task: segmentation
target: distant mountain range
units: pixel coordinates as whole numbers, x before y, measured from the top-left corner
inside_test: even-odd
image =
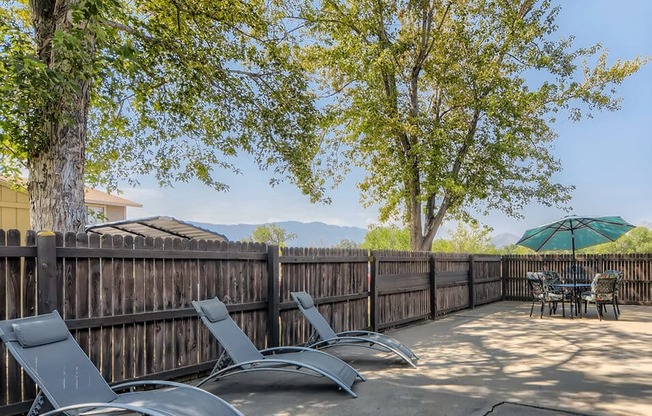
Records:
[[[368,230],[360,227],[329,225],[321,222],[306,223],[295,221],[287,221],[283,222],[274,222],[289,233],[297,234],[297,238],[288,242],[287,245],[291,247],[331,247],[339,243],[343,240],[348,240],[357,243],[362,243]],[[229,241],[241,241],[251,236],[254,230],[260,226],[269,224],[219,224],[196,222],[190,222],[196,226],[219,233],[227,237]],[[520,237],[510,233],[502,233],[491,237],[491,243],[497,248],[515,244]],[[644,222],[639,225],[652,229],[652,223]]]
[[[315,222],[305,223],[294,221],[286,221],[284,222],[274,222],[274,224],[290,233],[296,234],[297,238],[287,242],[287,246],[292,247],[331,247],[337,244],[343,240],[349,240],[356,243],[362,243],[368,230],[357,227],[331,225],[320,222]],[[219,233],[227,237],[229,241],[240,241],[251,236],[254,230],[258,227],[265,224],[218,224],[195,222],[191,222],[196,226]]]
[[[502,233],[496,235],[492,237],[490,241],[495,247],[499,249],[505,246],[508,246],[514,244],[518,241],[519,237],[513,234],[509,233]]]

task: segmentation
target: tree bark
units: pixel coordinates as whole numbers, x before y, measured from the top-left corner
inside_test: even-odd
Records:
[[[63,88],[53,93],[54,98],[41,109],[41,120],[35,128],[41,133],[33,136],[39,138],[28,158],[29,177],[27,186],[30,200],[30,226],[34,231],[48,230],[66,232],[83,232],[86,224],[87,212],[84,203],[84,176],[85,150],[91,81],[87,78],[74,73],[69,62],[63,59],[58,59],[57,51],[51,43],[57,30],[67,31],[72,29],[70,18],[71,1],[32,0],[30,4],[37,49],[40,60],[50,68],[67,71],[78,88]],[[90,65],[94,50],[94,38],[88,35],[84,44],[88,54],[82,58],[84,63]]]

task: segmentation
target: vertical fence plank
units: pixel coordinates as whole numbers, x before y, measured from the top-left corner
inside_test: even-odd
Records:
[[[268,286],[267,302],[268,306],[267,315],[267,347],[276,347],[280,345],[279,338],[279,333],[280,329],[279,325],[280,305],[280,274],[279,251],[279,247],[274,245],[269,245],[267,252],[267,268]]]
[[[135,283],[135,264],[138,259],[125,259],[121,261],[121,276],[122,294],[116,314],[124,315],[133,314],[135,311],[134,297]],[[135,324],[124,324],[121,329],[121,335],[124,340],[121,342],[123,347],[119,376],[123,379],[131,378],[135,376],[134,369],[134,365],[138,351],[135,346]],[[133,236],[127,235],[122,242],[122,248],[129,250],[133,250],[135,245]]]
[[[113,293],[115,288],[113,262],[112,258],[105,257],[101,259],[101,297],[100,316],[111,316],[113,313]],[[112,383],[113,380],[113,364],[114,360],[113,341],[113,327],[106,326],[102,327],[101,356],[101,371],[105,379]],[[102,248],[109,249],[113,247],[113,240],[111,236],[103,235],[101,240]]]
[[[370,309],[371,331],[378,332],[379,314],[378,287],[377,277],[379,270],[379,251],[372,251],[371,254],[370,281],[370,294],[371,300],[370,305]]]
[[[152,366],[148,372],[153,373],[165,370],[166,349],[165,348],[166,344],[165,337],[167,329],[167,325],[165,321],[161,320],[154,323],[155,331],[154,336],[151,343],[152,347]],[[155,292],[154,310],[159,311],[166,309],[165,286],[166,282],[165,269],[165,260],[161,259],[154,260],[155,286]],[[165,250],[165,242],[161,237],[154,239],[154,248],[157,252]]]
[[[437,284],[436,265],[436,261],[435,256],[431,253],[429,261],[430,299],[430,316],[433,321],[437,318]]]
[[[158,297],[158,292],[156,269],[156,260],[152,259],[148,259],[144,261],[145,274],[144,279],[144,307],[143,312],[150,312],[155,310],[156,306],[156,300]],[[160,331],[160,324],[155,321],[145,324],[144,344],[143,348],[145,356],[145,367],[142,374],[149,374],[155,371],[154,365],[157,327]],[[153,250],[155,241],[151,236],[144,239],[144,249],[149,250]]]
[[[147,259],[134,259],[133,268],[133,306],[129,313],[144,313],[146,310],[146,298],[152,298],[153,295],[146,296],[145,281],[146,283],[146,269]],[[132,377],[138,377],[146,374],[146,345],[145,334],[146,328],[150,324],[140,323],[136,323],[133,328],[134,336],[134,340],[133,345],[135,358],[134,360]],[[145,237],[139,236],[134,239],[134,249],[139,250],[146,250]]]
[[[6,319],[20,318],[22,314],[21,297],[21,258],[15,257],[6,259]],[[9,357],[7,374],[9,378],[7,399],[9,403],[20,401],[23,399],[22,392],[23,379],[20,366],[12,357]],[[11,229],[6,233],[6,246],[20,246],[20,233],[16,230]]]
[[[60,306],[59,298],[60,289],[57,283],[56,254],[56,241],[55,233],[49,231],[39,232],[37,239],[38,275],[39,283],[38,302],[38,313],[41,314],[52,312]]]
[[[89,318],[89,259],[85,258],[77,258],[75,264],[75,281],[74,283],[76,295],[74,309],[76,318]],[[89,329],[81,329],[77,331],[77,340],[82,349],[90,356],[89,339],[90,341]],[[85,233],[79,233],[75,235],[75,241],[73,246],[80,248],[84,248],[88,247],[89,236]]]
[[[89,297],[88,296],[89,304],[88,311],[89,317],[100,317],[102,314],[102,284],[102,275],[101,270],[102,260],[98,258],[89,258],[88,263],[89,270],[88,273]],[[92,328],[89,332],[89,356],[95,365],[102,371],[102,339],[103,328]],[[90,234],[88,237],[88,248],[100,248],[102,244],[102,238],[97,234]]]
[[[6,272],[8,259],[5,257],[0,257],[0,320],[4,320],[8,319],[7,296],[7,277]],[[0,346],[0,368],[2,371],[0,378],[0,405],[4,405],[9,403],[8,399],[9,397],[8,390],[7,377],[6,373],[8,364],[8,354],[3,342]],[[6,234],[4,230],[0,229],[0,248],[6,246]]]
[[[469,290],[469,308],[474,310],[475,306],[476,288],[475,281],[476,277],[475,264],[475,256],[470,254],[469,259],[469,282],[468,286]]]

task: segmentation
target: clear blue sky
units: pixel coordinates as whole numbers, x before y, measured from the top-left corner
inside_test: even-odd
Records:
[[[563,183],[576,185],[571,205],[576,215],[619,215],[636,225],[652,221],[652,62],[618,87],[618,93],[623,99],[621,111],[594,113],[594,118],[575,123],[561,117],[555,128],[560,136],[554,145],[554,153],[562,162],[564,170],[556,179]],[[289,183],[272,188],[268,184],[269,174],[257,170],[249,160],[243,159],[241,165],[244,175],[227,174],[221,178],[232,187],[229,193],[215,192],[198,183],[176,184],[174,190],[157,188],[153,181],[144,180],[142,188],[123,189],[125,197],[143,204],[143,209],[129,208],[129,218],[168,214],[182,220],[227,224],[244,223],[262,223],[293,220],[305,222],[315,221],[366,228],[368,224],[376,223],[376,209],[363,209],[359,202],[359,194],[355,184],[364,172],[355,172],[336,190],[330,193],[332,205],[314,205]],[[620,59],[629,59],[639,55],[652,57],[652,0],[574,0],[560,2],[564,6],[557,22],[560,35],[575,35],[575,47],[589,46],[599,42],[609,50],[610,62]],[[560,210],[532,204],[524,209],[525,219],[517,220],[498,213],[479,219],[494,229],[494,234],[506,232],[520,235],[524,229],[555,220],[565,214]],[[444,232],[437,237],[447,237]]]

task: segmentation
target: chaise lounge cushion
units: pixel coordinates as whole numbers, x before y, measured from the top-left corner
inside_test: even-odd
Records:
[[[57,320],[49,319],[47,320],[39,320],[24,322],[12,325],[18,343],[24,348],[30,348],[62,341],[68,338],[70,334],[68,328],[62,320]]]
[[[296,298],[304,309],[309,309],[313,307],[314,305],[314,301],[312,297],[306,293],[304,292],[299,292],[294,294]]]
[[[211,302],[213,303],[202,304],[201,309],[203,313],[210,322],[216,322],[221,321],[225,319],[229,316],[229,312],[224,303],[220,302]]]

